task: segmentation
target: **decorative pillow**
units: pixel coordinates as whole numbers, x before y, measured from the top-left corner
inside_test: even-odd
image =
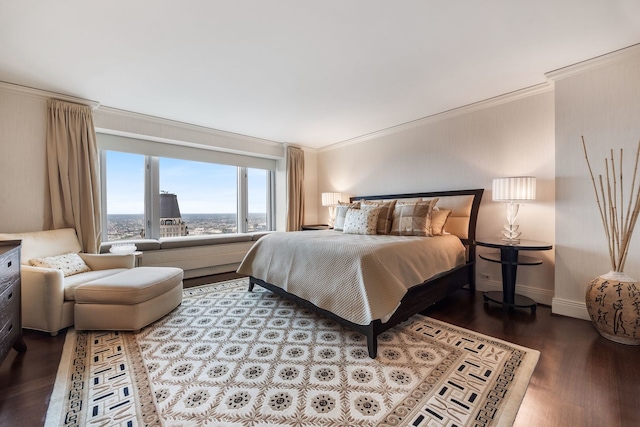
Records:
[[[76,253],[70,253],[66,254],[48,257],[30,259],[29,264],[36,267],[51,268],[61,270],[65,277],[89,271],[91,270],[80,256]]]
[[[444,229],[446,222],[452,211],[448,209],[438,209],[437,207],[432,210],[431,219],[431,231],[434,236],[440,235],[444,235]]]
[[[393,216],[396,200],[386,201],[376,201],[362,200],[361,203],[362,206],[373,207],[379,207],[381,208],[378,220],[377,229],[377,234],[385,235],[389,233],[391,229],[393,221]]]
[[[370,207],[366,208],[362,206],[360,209],[348,209],[346,215],[343,231],[346,234],[352,234],[375,235],[379,216],[381,208],[377,207]]]
[[[432,210],[439,199],[435,198],[427,201],[408,203],[399,202],[395,204],[393,224],[390,234],[397,235],[432,236],[431,223]]]
[[[336,208],[336,217],[334,223],[334,230],[339,231],[343,231],[344,224],[346,216],[347,211],[349,208],[356,209],[360,209],[360,203],[358,200],[357,202],[349,203],[343,202],[339,202]]]

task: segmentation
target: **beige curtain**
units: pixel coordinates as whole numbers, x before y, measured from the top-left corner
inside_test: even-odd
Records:
[[[296,231],[300,230],[304,219],[304,152],[302,149],[288,146],[286,151],[287,157],[287,231]]]
[[[48,174],[51,209],[51,229],[74,228],[84,252],[97,253],[100,245],[101,231],[100,232],[101,217],[99,183],[99,166],[97,145],[91,107],[69,103],[57,100],[48,100],[48,107],[46,145]]]

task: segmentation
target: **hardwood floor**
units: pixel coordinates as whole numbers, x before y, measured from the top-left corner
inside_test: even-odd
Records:
[[[498,305],[484,305],[481,294],[473,295],[463,289],[425,312],[428,316],[491,336],[539,350],[541,355],[514,424],[518,427],[545,426],[587,426],[628,427],[640,425],[640,347],[626,346],[602,339],[589,322],[550,314],[550,307],[540,306],[534,316],[527,309],[505,314]],[[26,353],[19,354],[12,350],[0,367],[0,426],[39,426],[43,425],[65,338],[65,330],[57,336],[25,330],[24,335],[28,349]],[[238,275],[226,274],[204,278],[185,280],[185,287],[231,279]]]

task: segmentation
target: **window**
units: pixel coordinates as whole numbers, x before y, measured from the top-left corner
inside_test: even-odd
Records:
[[[145,155],[108,151],[103,159],[106,160],[106,199],[106,216],[105,214],[107,234],[102,238],[111,241],[139,238],[144,235],[144,219],[145,209],[144,205],[145,185]]]
[[[181,233],[171,232],[161,223],[160,237],[166,237],[174,235],[197,235],[231,233],[238,233],[238,196],[237,167],[231,166],[167,158],[159,158],[160,199],[160,220],[174,224],[181,220],[186,228]]]
[[[264,170],[254,169],[247,169],[248,206],[248,212],[247,231],[263,231],[271,229],[268,222],[268,195],[270,194],[269,181],[269,172]]]
[[[274,190],[272,184],[275,172],[268,170],[234,166],[201,161],[127,153],[114,150],[100,149],[102,177],[103,227],[109,231],[103,234],[103,241],[113,241],[145,237],[154,238],[177,236],[188,236],[272,230]]]

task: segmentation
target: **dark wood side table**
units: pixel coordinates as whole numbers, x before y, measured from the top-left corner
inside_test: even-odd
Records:
[[[314,224],[310,225],[302,225],[301,229],[304,230],[327,230],[332,228],[327,225],[328,224]]]
[[[479,254],[480,258],[491,262],[500,263],[502,266],[502,278],[503,292],[495,291],[485,292],[483,297],[486,304],[490,301],[502,304],[505,311],[518,307],[521,308],[531,308],[532,313],[536,312],[537,303],[530,298],[515,293],[517,269],[518,265],[537,265],[542,264],[542,260],[528,256],[520,256],[518,251],[542,251],[552,249],[552,245],[544,242],[529,240],[521,240],[517,243],[508,242],[498,238],[485,238],[475,241],[475,245],[499,249],[500,254]]]

